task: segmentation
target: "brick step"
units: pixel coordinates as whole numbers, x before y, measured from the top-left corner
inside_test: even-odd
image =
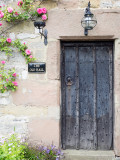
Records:
[[[85,150],[87,151],[83,150],[66,150],[62,151],[65,153],[65,160],[116,160],[115,155],[113,151],[89,151]]]

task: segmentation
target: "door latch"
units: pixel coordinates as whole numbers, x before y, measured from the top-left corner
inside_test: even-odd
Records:
[[[66,79],[66,84],[67,86],[71,86],[73,84],[73,80],[69,75]]]

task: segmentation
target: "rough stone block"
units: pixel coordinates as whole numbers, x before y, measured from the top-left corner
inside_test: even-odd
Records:
[[[10,94],[10,92],[6,92],[4,93],[0,93],[0,105],[7,105],[11,104],[12,100]]]
[[[113,7],[116,8],[120,8],[120,1],[117,1],[116,3],[115,1]]]
[[[51,82],[42,82],[26,80],[23,80],[18,82],[19,86],[18,90],[14,93],[12,93],[13,103],[16,105],[25,105],[48,106],[58,106],[60,105],[59,98],[60,98],[59,93],[60,91],[59,86],[59,82],[55,81]],[[24,93],[23,89],[23,87],[26,91]]]
[[[14,115],[15,117],[19,117],[23,116],[25,117],[29,117],[33,118],[38,117],[42,119],[54,119],[59,120],[60,118],[60,108],[59,106],[47,107],[49,106],[44,107],[38,106],[29,106],[31,105],[27,106],[29,105],[25,106],[21,105],[21,106],[10,105],[8,106],[0,106],[0,114],[5,115]]]
[[[27,132],[27,124],[29,121],[29,119],[28,118],[23,116],[19,117],[15,117],[14,115],[4,115],[0,116],[0,136],[4,136],[9,134],[13,132],[15,127],[15,131],[18,133],[21,133],[22,135],[22,133],[26,134]]]
[[[45,55],[44,50],[40,49],[42,50],[37,50],[33,51],[36,52],[34,54],[37,60],[37,61],[46,62],[46,53]]]
[[[91,8],[98,8],[100,5],[100,1],[102,0],[92,0],[90,1],[91,5]],[[79,0],[79,7],[82,8],[86,8],[88,5],[89,0],[83,1],[85,0]]]
[[[31,119],[29,125],[28,123],[28,127],[30,135],[30,140],[34,142],[34,143],[36,142],[38,144],[42,144],[40,143],[47,145],[51,145],[53,144],[57,146],[58,148],[59,144],[59,137],[60,139],[59,135],[60,136],[59,132],[60,132],[59,126],[59,122],[58,120],[54,120],[50,119],[46,120],[37,118],[33,118],[35,119]]]
[[[32,34],[26,33],[21,33],[17,35],[17,38],[22,40],[25,39],[33,38],[33,39],[39,36],[39,35]]]
[[[17,48],[12,48],[13,52],[12,51],[12,56],[9,57],[9,63],[12,64],[13,63],[17,65],[18,64],[19,66],[19,64],[23,65],[21,64],[26,64],[26,62],[25,57],[20,53],[22,52],[19,52]]]
[[[46,81],[47,79],[46,75],[47,76],[46,74],[40,74],[28,73],[28,79],[34,81],[32,80],[39,81],[41,80],[44,81],[42,80]]]
[[[38,37],[37,37],[34,39],[29,39],[28,42],[28,47],[32,49],[43,49],[43,50],[47,47],[44,45],[44,41],[42,36],[42,40],[40,35],[39,33]]]
[[[58,41],[54,42],[53,40],[53,42],[49,42],[48,48],[47,51],[47,75],[49,79],[59,79],[60,77],[60,42]]]
[[[15,38],[15,33],[11,33],[9,34],[9,38],[11,38],[14,42]]]
[[[0,104],[3,105],[7,105],[11,103],[10,98],[0,98]]]
[[[72,8],[73,9],[78,8],[79,2],[79,0],[73,0],[75,1],[71,0],[60,0],[58,3],[58,7],[63,9],[68,8]]]
[[[60,1],[58,0],[47,0],[43,1],[43,3],[41,4],[41,8],[42,7],[48,8],[46,9],[49,10],[57,7],[57,1]]]
[[[101,2],[100,7],[103,8],[112,8],[113,6],[112,1],[110,0],[101,0]]]
[[[22,70],[22,79],[27,79],[28,77],[28,71],[24,70],[23,72]]]

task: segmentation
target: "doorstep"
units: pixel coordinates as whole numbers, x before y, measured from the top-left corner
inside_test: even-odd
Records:
[[[81,150],[63,150],[63,151],[65,154],[65,160],[117,160],[117,158],[115,158],[115,156],[114,151],[95,151]]]

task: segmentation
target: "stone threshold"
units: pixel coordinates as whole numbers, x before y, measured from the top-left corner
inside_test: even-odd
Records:
[[[119,160],[116,158],[115,157],[114,151],[110,150],[112,151],[96,151],[80,150],[63,150],[63,151],[65,154],[65,160]]]

